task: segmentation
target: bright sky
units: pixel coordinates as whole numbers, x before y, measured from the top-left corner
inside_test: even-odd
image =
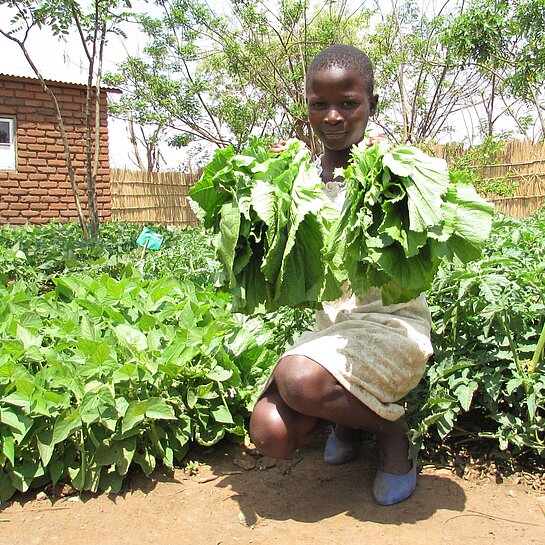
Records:
[[[48,79],[86,83],[86,63],[79,39],[75,36],[63,42],[51,35],[51,31],[48,27],[41,31],[32,31],[27,44],[33,60],[44,76]],[[111,35],[105,51],[104,72],[115,70],[117,64],[129,55],[139,55],[145,44],[145,39],[138,31],[135,23],[125,25],[126,39]],[[130,159],[132,148],[129,142],[125,123],[119,120],[109,119],[111,166],[121,168],[136,168]],[[18,46],[3,36],[0,36],[0,72],[16,75],[35,77],[35,76]],[[185,156],[184,151],[172,149],[165,145],[162,149],[166,163],[166,169],[176,169],[182,163]],[[8,28],[12,12],[4,5],[0,5],[0,28]],[[132,0],[133,8],[148,12],[158,8],[152,3],[141,0]],[[213,2],[215,9],[226,5],[222,0],[218,0]],[[426,4],[435,5],[435,0],[418,0]],[[466,120],[462,116],[458,121],[462,130]],[[470,119],[467,124],[471,125]]]

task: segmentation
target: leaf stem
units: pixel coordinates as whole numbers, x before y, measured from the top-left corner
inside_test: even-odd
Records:
[[[518,355],[517,349],[514,343],[510,328],[508,327],[509,319],[506,309],[503,313],[505,319],[501,321],[508,338],[510,348],[513,355],[514,362],[516,366],[518,372],[522,379],[525,374],[521,367],[520,362]]]
[[[84,426],[83,424],[80,430],[80,449],[81,461],[80,476],[81,474],[80,487],[76,486],[80,493],[81,494],[85,489],[87,469],[87,454],[85,446],[85,437]]]
[[[544,322],[540,336],[529,367],[529,372],[534,373],[537,366],[545,348],[545,322]]]

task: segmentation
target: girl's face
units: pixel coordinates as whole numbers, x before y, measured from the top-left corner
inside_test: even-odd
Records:
[[[331,67],[314,72],[307,84],[307,97],[309,121],[316,135],[322,142],[326,150],[333,150],[337,151],[349,149],[363,139],[365,130],[369,119],[375,112],[378,99],[378,95],[370,96],[366,88],[365,83],[360,76],[356,76],[352,70],[338,67]]]

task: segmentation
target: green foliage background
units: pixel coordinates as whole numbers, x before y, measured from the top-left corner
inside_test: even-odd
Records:
[[[134,242],[141,227],[130,225],[103,225],[101,242],[82,242],[77,226],[52,224],[45,227],[5,228],[0,231],[0,342],[0,501],[5,501],[16,491],[68,479],[77,489],[118,491],[131,464],[139,466],[149,475],[158,462],[171,466],[181,463],[191,444],[212,445],[227,435],[243,439],[246,419],[253,402],[277,357],[277,350],[293,340],[293,333],[307,318],[303,311],[280,310],[275,316],[246,317],[232,313],[228,295],[217,292],[209,282],[217,263],[211,258],[209,240],[200,230],[170,231],[155,227],[165,235],[161,252],[147,254],[142,262],[140,249]]]
[[[410,394],[411,417],[414,427],[412,434],[416,448],[432,433],[443,439],[448,435],[466,440],[491,439],[492,446],[517,456],[528,452],[541,457],[545,456],[545,240],[545,211],[541,210],[529,218],[517,219],[497,215],[491,236],[481,259],[464,266],[450,266],[441,268],[428,295],[434,323],[433,340],[436,353],[420,386]]]
[[[242,442],[253,403],[279,353],[313,323],[311,310],[283,308],[274,313],[249,316],[232,313],[230,296],[213,289],[211,281],[217,269],[208,237],[201,229],[172,230],[151,226],[165,236],[161,250],[147,253],[143,260],[135,241],[142,226],[118,224],[103,224],[100,242],[81,241],[79,226],[51,224],[43,227],[2,228],[0,234],[0,502],[8,500],[15,492],[65,480],[80,490],[119,491],[130,467],[139,467],[148,475],[160,463],[171,467],[181,463],[193,444],[212,445],[226,436]],[[437,351],[420,386],[407,398],[415,450],[438,438],[490,439],[493,447],[515,455],[544,456],[545,423],[543,343],[545,278],[545,211],[520,221],[498,216],[483,258],[468,265],[442,267],[428,295],[434,321],[433,342]]]

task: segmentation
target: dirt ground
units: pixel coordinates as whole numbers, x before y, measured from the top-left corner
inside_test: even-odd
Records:
[[[484,476],[469,472],[462,478],[451,469],[425,465],[421,471],[416,492],[408,501],[391,507],[380,507],[373,502],[370,491],[376,465],[376,453],[372,444],[357,460],[343,466],[327,466],[321,461],[324,440],[320,439],[288,460],[274,460],[261,457],[254,450],[231,444],[222,444],[194,455],[188,467],[171,472],[157,471],[150,480],[139,474],[131,474],[124,490],[120,495],[94,495],[54,497],[51,491],[18,496],[0,508],[0,545],[69,544],[191,545],[270,544],[348,545],[352,544],[389,545],[439,545],[545,545],[545,489],[516,475],[503,478]]]

